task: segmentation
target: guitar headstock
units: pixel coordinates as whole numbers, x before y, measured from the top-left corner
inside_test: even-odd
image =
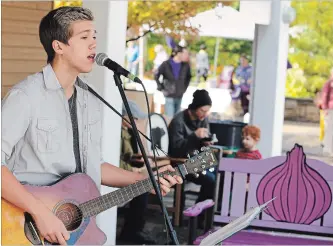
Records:
[[[189,158],[183,165],[183,167],[181,171],[185,173],[186,174],[190,174],[199,175],[199,173],[205,174],[207,169],[209,169],[213,168],[218,165],[217,159],[215,155],[209,147],[202,147],[200,153],[197,151],[195,156]]]

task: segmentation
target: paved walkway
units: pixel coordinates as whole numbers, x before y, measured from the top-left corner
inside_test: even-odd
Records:
[[[333,165],[333,157],[323,156],[322,152],[322,148],[320,147],[319,134],[319,124],[296,122],[287,121],[284,123],[283,134],[283,148],[282,146],[284,152],[288,151],[292,149],[295,143],[302,145],[307,156],[307,158],[317,159],[329,164]]]

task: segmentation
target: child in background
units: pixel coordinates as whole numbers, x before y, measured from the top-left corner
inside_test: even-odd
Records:
[[[258,159],[262,159],[262,155],[256,147],[256,146],[260,139],[260,136],[261,132],[259,128],[255,126],[251,125],[248,125],[243,128],[242,132],[243,138],[243,144],[244,148],[239,150],[236,154],[235,158],[244,159],[254,159],[252,160]]]

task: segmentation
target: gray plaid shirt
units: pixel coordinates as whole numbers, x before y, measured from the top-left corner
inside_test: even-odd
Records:
[[[76,167],[73,149],[73,133],[68,101],[61,86],[58,81],[51,65],[44,66],[43,71],[30,76],[14,86],[2,102],[2,165],[6,165],[13,173],[20,182],[39,185],[48,185],[71,173],[75,172]],[[79,133],[79,143],[81,163],[83,172],[88,174],[95,182],[98,188],[101,183],[100,165],[103,163],[101,151],[102,110],[101,105],[97,98],[87,91],[87,85],[78,77],[75,84],[77,92],[77,113]]]

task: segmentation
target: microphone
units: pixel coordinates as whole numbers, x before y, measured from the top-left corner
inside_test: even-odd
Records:
[[[113,72],[123,76],[137,83],[142,83],[140,79],[134,75],[132,74],[117,63],[110,59],[108,57],[105,53],[98,53],[95,58],[96,63],[100,66],[104,66],[113,71]]]

